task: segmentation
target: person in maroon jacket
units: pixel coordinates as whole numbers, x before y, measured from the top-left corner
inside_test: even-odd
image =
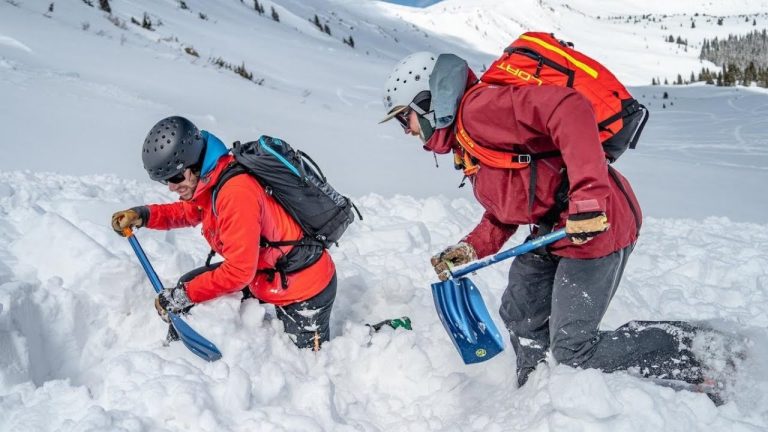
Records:
[[[457,161],[466,160],[457,139],[457,122],[482,147],[521,154],[555,154],[519,169],[494,168],[474,159],[474,170],[464,170],[485,213],[478,225],[459,242],[431,258],[431,263],[442,281],[450,277],[450,268],[496,253],[521,225],[532,225],[531,238],[564,226],[568,237],[544,249],[518,256],[512,263],[500,310],[517,357],[517,381],[521,387],[548,351],[560,364],[611,371],[633,369],[643,375],[699,383],[703,381],[701,365],[673,332],[661,327],[633,321],[614,331],[599,331],[600,323],[619,284],[624,268],[637,240],[642,218],[640,207],[628,181],[618,171],[608,165],[599,137],[591,102],[573,89],[553,86],[503,86],[481,85],[464,60],[454,55],[422,52],[405,57],[394,69],[387,82],[383,99],[388,113],[382,122],[395,118],[407,134],[421,137],[425,150],[443,154],[453,151]]]

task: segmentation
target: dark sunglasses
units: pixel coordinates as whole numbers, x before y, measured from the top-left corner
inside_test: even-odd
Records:
[[[168,183],[178,184],[184,181],[185,177],[184,173],[186,169],[184,171],[166,179],[160,180],[161,183],[165,185],[170,184]]]
[[[395,118],[403,128],[404,130],[408,130],[409,128],[409,120],[408,118],[412,109],[409,108],[402,111],[395,116]]]

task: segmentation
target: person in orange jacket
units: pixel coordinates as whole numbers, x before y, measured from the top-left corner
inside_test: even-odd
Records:
[[[220,181],[234,160],[225,145],[210,132],[200,130],[186,118],[176,116],[163,119],[152,128],[146,138],[142,150],[143,164],[151,179],[168,185],[170,191],[180,195],[176,203],[144,205],[113,213],[111,226],[119,235],[127,227],[165,230],[202,225],[202,233],[213,251],[225,258],[221,263],[207,264],[182,276],[176,286],[164,289],[156,298],[155,307],[162,318],[167,321],[167,310],[176,313],[185,312],[195,304],[239,291],[243,291],[243,299],[254,297],[262,302],[275,305],[277,317],[284,323],[285,330],[298,347],[317,349],[330,338],[329,320],[336,293],[335,265],[328,251],[299,245],[267,246],[268,242],[292,242],[304,236],[301,227],[255,178],[245,173]],[[287,261],[310,263],[299,269],[291,268],[286,271]],[[177,339],[172,326],[169,331],[169,340]]]

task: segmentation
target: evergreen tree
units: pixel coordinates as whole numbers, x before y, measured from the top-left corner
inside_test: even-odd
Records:
[[[695,21],[692,20],[691,23],[691,27],[692,29],[696,28]]]
[[[674,84],[681,85],[683,84],[683,80],[681,75],[679,73],[677,76],[677,80]]]
[[[313,24],[321,31],[323,31],[323,28],[321,23],[317,14],[314,15]]]
[[[99,6],[101,10],[110,14],[111,14],[111,8],[108,0],[99,0]]]
[[[274,7],[273,5],[271,8],[271,16],[274,21],[279,22],[280,22],[279,16],[277,12]]]
[[[331,35],[331,31],[330,28],[327,23],[325,25],[324,23],[323,31],[330,36]]]
[[[151,20],[149,16],[146,12],[144,12],[142,22],[141,24],[142,28],[152,31],[154,30],[152,26],[152,24]]]

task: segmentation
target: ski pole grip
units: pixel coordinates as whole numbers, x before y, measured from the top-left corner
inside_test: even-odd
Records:
[[[126,227],[122,229],[122,232],[125,237],[130,237],[133,235],[133,231],[130,227]]]

